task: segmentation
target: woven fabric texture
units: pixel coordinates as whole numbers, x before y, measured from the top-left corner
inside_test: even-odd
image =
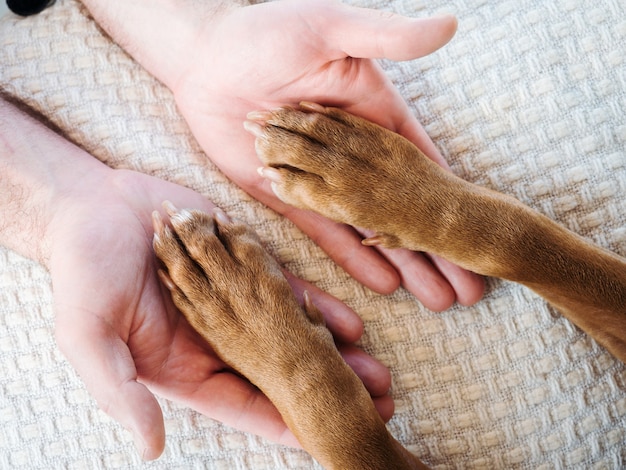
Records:
[[[391,367],[397,411],[389,426],[394,435],[434,468],[501,469],[617,469],[626,466],[626,368],[524,287],[491,279],[486,297],[472,308],[455,307],[441,314],[430,313],[402,289],[391,296],[375,295],[352,280],[295,227],[255,201],[229,182],[198,148],[167,91],[106,37],[74,0],[61,0],[40,15],[24,19],[9,15],[0,22],[0,88],[41,112],[75,141],[109,166],[130,168],[183,184],[204,194],[229,213],[250,223],[287,268],[347,302],[367,322],[362,347]],[[622,0],[431,0],[351,0],[355,4],[415,16],[451,12],[459,16],[459,33],[447,47],[424,59],[402,63],[383,62],[383,66],[459,176],[512,195],[578,233],[626,257],[626,3]],[[128,434],[98,408],[54,343],[50,277],[41,266],[0,248],[0,468],[295,469],[317,468],[307,455],[234,430],[162,399],[168,441],[164,455],[155,462],[141,463]]]

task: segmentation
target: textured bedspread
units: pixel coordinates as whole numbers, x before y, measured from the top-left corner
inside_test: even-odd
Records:
[[[435,468],[545,468],[614,469],[626,467],[626,368],[524,287],[490,279],[486,298],[471,308],[456,307],[443,313],[431,313],[402,290],[390,296],[375,295],[352,280],[295,227],[250,198],[228,181],[200,150],[177,111],[171,95],[102,34],[75,1],[62,0],[39,16],[21,20],[9,14],[0,23],[0,88],[48,116],[67,135],[109,166],[130,168],[183,184],[201,192],[228,212],[252,224],[286,268],[344,300],[367,322],[362,347],[391,367],[397,411],[389,427],[402,442]],[[626,3],[622,0],[431,0],[352,0],[356,4],[417,16],[440,12],[454,12],[461,22],[456,38],[442,50],[420,61],[382,64],[459,176],[514,196],[598,244],[626,257]],[[54,343],[50,277],[40,265],[0,248],[0,468],[287,469],[316,467],[307,455],[234,430],[163,399],[167,439],[165,454],[153,463],[140,462],[128,433],[99,410]]]

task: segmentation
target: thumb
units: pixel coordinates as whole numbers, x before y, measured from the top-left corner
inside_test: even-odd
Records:
[[[397,61],[410,60],[425,56],[439,49],[451,40],[457,30],[457,20],[453,15],[438,16],[423,18],[410,18],[389,12],[342,5],[335,10],[334,14],[328,16],[326,26],[330,29],[323,34],[327,39],[327,43],[333,48],[338,48],[347,56],[358,58],[383,58]]]
[[[136,381],[137,374],[134,362],[127,345],[112,328],[99,318],[89,312],[77,312],[79,315],[68,315],[68,309],[64,309],[63,314],[58,314],[55,330],[56,339],[60,349],[81,377],[90,393],[95,399],[102,410],[131,432],[136,447],[143,460],[153,460],[162,453],[165,443],[165,433],[162,413],[156,398],[144,385]],[[56,312],[60,312],[58,303]]]

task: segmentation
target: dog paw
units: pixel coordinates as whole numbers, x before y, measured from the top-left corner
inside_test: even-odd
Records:
[[[382,244],[388,247],[402,246],[401,233],[405,228],[397,221],[406,220],[407,206],[413,201],[419,201],[419,186],[427,175],[421,176],[423,166],[430,172],[435,164],[429,160],[408,140],[384,128],[335,108],[328,108],[312,103],[302,103],[299,109],[285,107],[269,111],[258,111],[249,114],[245,127],[256,136],[256,151],[264,165],[258,172],[270,181],[273,191],[284,202],[302,209],[313,210],[336,221],[376,231],[377,236],[367,240],[365,244]]]
[[[315,335],[317,341],[334,344],[321,315],[306,294],[304,309],[299,305],[278,264],[264,248],[255,232],[245,224],[229,219],[224,212],[217,210],[212,215],[196,210],[178,210],[173,205],[165,203],[171,227],[165,224],[158,211],[153,213],[154,236],[153,245],[156,254],[167,270],[158,272],[170,291],[175,304],[195,330],[199,332],[225,362],[255,383],[272,376],[268,371],[268,363],[278,365],[281,369],[301,356],[301,348],[312,346],[304,344]]]

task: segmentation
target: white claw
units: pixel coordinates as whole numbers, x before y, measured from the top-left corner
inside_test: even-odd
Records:
[[[249,132],[255,136],[259,138],[263,138],[264,136],[264,130],[262,126],[255,122],[249,121],[244,121],[243,126],[245,130]]]
[[[258,167],[257,171],[261,177],[269,180],[274,183],[281,183],[283,180],[282,174],[277,170],[273,168],[265,167]]]

